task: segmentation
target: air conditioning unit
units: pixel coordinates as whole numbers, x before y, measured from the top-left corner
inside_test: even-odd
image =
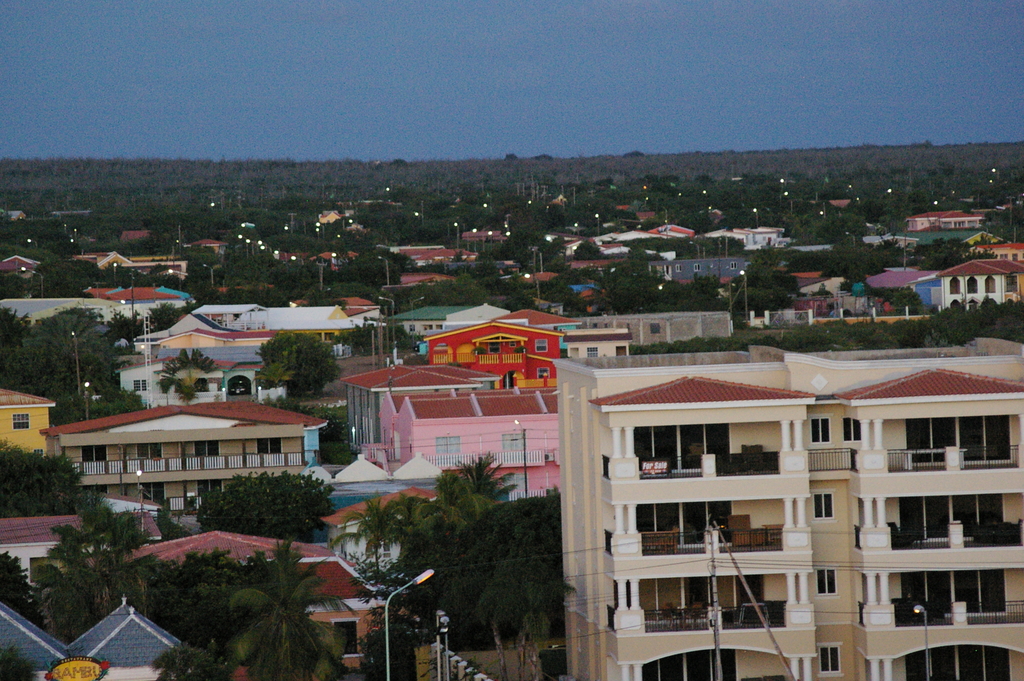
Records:
[[[554,462],[555,460],[555,454],[552,452],[549,452],[545,453],[544,458],[545,462]]]

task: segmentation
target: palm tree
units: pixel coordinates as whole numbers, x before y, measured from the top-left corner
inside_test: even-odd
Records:
[[[48,553],[49,562],[41,568],[38,583],[41,594],[41,606],[52,634],[71,641],[113,611],[125,597],[143,613],[147,608],[147,576],[154,561],[151,557],[135,558],[133,553],[147,541],[146,533],[141,529],[138,516],[130,513],[115,513],[105,504],[101,502],[81,513],[81,527],[69,525],[53,528],[60,540]]]
[[[428,536],[437,532],[453,531],[461,528],[480,518],[487,509],[495,503],[493,500],[475,491],[469,481],[452,471],[445,471],[437,478],[435,490],[436,496],[432,501],[423,504],[417,508],[417,524]]]
[[[332,548],[349,540],[365,542],[365,552],[373,561],[376,566],[380,568],[380,555],[383,549],[397,542],[400,529],[400,521],[396,512],[397,508],[390,503],[381,503],[381,496],[365,500],[362,509],[350,512],[344,516],[343,521],[346,525],[354,523],[355,529],[338,535],[330,543]]]
[[[199,392],[205,391],[207,379],[203,375],[216,371],[216,363],[198,349],[192,350],[182,349],[178,356],[167,361],[159,375],[158,384],[161,391],[166,395],[172,388],[178,397],[184,404],[189,404],[197,398]]]
[[[472,462],[463,464],[456,470],[457,474],[469,483],[471,491],[492,500],[497,501],[515,488],[516,484],[508,482],[514,476],[511,472],[500,476],[492,455],[489,454]]]
[[[278,545],[268,566],[269,578],[264,586],[241,589],[231,597],[230,608],[245,613],[249,623],[231,643],[239,663],[248,666],[248,675],[256,681],[321,681],[335,678],[340,670],[344,644],[328,623],[314,621],[309,616],[309,610],[320,608],[337,609],[336,600],[321,593],[322,579],[314,574],[312,566],[302,564],[300,555],[291,550],[290,541]]]
[[[265,366],[256,374],[256,378],[271,388],[279,387],[285,384],[293,378],[294,372],[288,368],[286,364],[282,362],[274,362]]]
[[[32,681],[35,677],[32,661],[23,656],[18,648],[13,645],[4,647],[0,647],[0,678],[4,681]]]

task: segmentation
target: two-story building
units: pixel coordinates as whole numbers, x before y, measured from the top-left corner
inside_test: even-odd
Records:
[[[567,600],[568,672],[581,681],[710,680],[720,658],[723,680],[782,678],[784,665],[795,679],[924,680],[929,659],[935,678],[1005,681],[1024,678],[1024,472],[1018,451],[1024,435],[1024,346],[981,338],[966,347],[802,354],[751,346],[750,351],[558,360],[561,429],[564,568],[574,592]]]
[[[0,439],[30,452],[42,453],[45,445],[45,438],[39,432],[49,427],[49,410],[56,403],[48,399],[0,388]]]
[[[935,275],[941,282],[941,309],[959,307],[974,308],[982,302],[988,300],[998,303],[1020,300],[1020,278],[1024,271],[1024,262],[1016,262],[1011,260],[992,259],[971,261],[939,272]]]
[[[212,402],[182,406],[165,406],[44,429],[47,455],[65,454],[82,474],[82,484],[103,493],[120,493],[141,491],[145,498],[168,504],[171,510],[196,509],[203,492],[222,488],[223,482],[237,475],[287,472],[296,474],[319,459],[319,429],[326,425],[326,420],[251,402]]]
[[[935,211],[906,217],[907,231],[954,230],[975,230],[980,228],[985,216],[975,213],[965,213],[961,211]]]
[[[429,364],[452,364],[501,376],[502,387],[546,387],[555,385],[556,374],[553,362],[560,356],[560,343],[563,332],[492,321],[431,335],[427,339]]]

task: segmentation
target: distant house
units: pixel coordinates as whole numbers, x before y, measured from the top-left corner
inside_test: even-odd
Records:
[[[494,321],[487,322],[427,336],[429,362],[433,365],[452,364],[501,376],[503,387],[547,387],[556,385],[556,370],[553,362],[560,357],[561,332]]]
[[[984,216],[974,213],[966,213],[959,211],[938,211],[919,214],[906,218],[907,230],[913,232],[939,230],[979,230]]]
[[[821,272],[797,272],[791,274],[797,281],[798,292],[802,295],[814,295],[819,294],[823,291],[828,295],[833,296],[837,295],[841,285],[845,280],[841,277],[823,277]]]
[[[448,281],[454,281],[456,277],[449,275],[438,273],[402,273],[400,276],[400,283],[396,285],[392,285],[391,288],[409,287],[424,284],[433,284]]]
[[[257,388],[257,374],[264,368],[258,345],[234,347],[216,346],[202,348],[203,354],[213,360],[216,369],[199,377],[200,388],[193,403],[225,401],[262,401],[286,396],[284,387],[264,390]],[[128,365],[117,369],[122,390],[138,394],[146,406],[184,404],[173,390],[163,393],[158,386],[161,373],[167,363],[179,355],[181,349],[174,347],[158,348],[151,362]],[[260,332],[240,332],[251,334]]]
[[[1020,291],[1021,275],[1024,275],[1024,263],[1015,262],[1008,260],[975,260],[941,271],[935,276],[942,281],[941,309],[956,307],[973,308],[985,300],[991,300],[997,303],[1021,300]]]
[[[732,238],[743,243],[744,250],[758,250],[763,248],[784,246],[789,243],[789,239],[783,237],[784,228],[757,227],[744,229],[726,229],[713,231],[703,234],[704,238]]]
[[[352,320],[340,306],[288,307],[278,307],[268,308],[255,304],[238,304],[236,305],[205,305],[195,310],[194,314],[201,315],[221,326],[231,330],[262,331],[288,331],[314,334],[324,341],[331,341],[336,334],[362,326],[366,320]]]
[[[366,510],[367,500],[363,500],[338,509],[329,516],[321,518],[327,526],[328,542],[337,542],[335,550],[344,560],[359,561],[367,557],[365,540],[342,535],[350,535],[358,530],[360,524],[351,517]],[[433,500],[436,496],[435,492],[413,486],[397,492],[388,493],[376,498],[382,506],[401,496]],[[401,548],[397,542],[381,547],[378,556],[381,560],[392,560],[398,557]]]
[[[12,221],[21,220],[25,219],[26,215],[23,211],[17,210],[6,211],[7,218]]]
[[[0,388],[0,439],[18,447],[42,454],[45,446],[45,439],[39,432],[49,427],[49,410],[57,405],[48,399]]]
[[[0,261],[0,272],[5,273],[13,272],[16,273],[23,273],[27,274],[33,272],[40,263],[32,259],[17,255],[14,255]]]
[[[74,260],[94,263],[100,269],[105,270],[109,268],[130,270],[150,274],[162,274],[183,279],[187,276],[188,261],[170,256],[151,256],[135,258],[130,258],[114,251],[110,252],[96,252],[72,256]]]
[[[394,315],[393,320],[401,325],[411,334],[419,335],[472,324],[482,321],[491,320],[510,311],[485,304],[476,306],[427,306]]]
[[[592,358],[614,356],[627,356],[629,352],[629,345],[632,340],[632,334],[628,328],[618,329],[577,329],[567,332],[563,338],[563,342],[569,358]]]
[[[203,239],[186,245],[189,247],[200,247],[207,248],[214,251],[219,256],[224,255],[227,244],[228,243],[212,239]]]
[[[148,230],[126,230],[121,232],[119,240],[122,242],[130,242],[150,238],[153,234]]]
[[[665,224],[649,231],[648,233],[655,236],[663,236],[679,238],[693,238],[696,233],[694,230],[673,224]]]
[[[973,246],[974,251],[980,254],[989,255],[1002,260],[1008,260],[1016,262],[1020,261],[1024,261],[1024,243],[1004,243],[1000,244],[978,244]]]
[[[124,314],[124,307],[118,302],[109,300],[89,298],[15,298],[0,300],[0,306],[10,310],[19,317],[27,317],[30,323],[35,324],[43,320],[65,311],[73,309],[82,309],[98,315],[101,320],[110,321],[116,313]]]
[[[711,276],[716,277],[721,281],[726,282],[736,277],[749,266],[749,261],[742,257],[732,257],[706,258],[660,261],[650,261],[650,268],[652,272],[660,273],[666,280],[682,282],[691,282],[697,277]]]
[[[322,224],[330,224],[344,218],[344,215],[338,211],[331,210],[323,212],[318,216],[317,221]]]

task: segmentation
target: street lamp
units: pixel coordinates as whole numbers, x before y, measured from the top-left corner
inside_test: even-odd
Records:
[[[928,615],[926,607],[921,604],[915,604],[912,611],[916,614],[922,614],[924,623],[924,640],[926,660],[926,681],[931,681],[932,677],[931,658],[928,637]]]
[[[528,497],[528,484],[527,461],[527,453],[526,444],[525,427],[520,424],[519,420],[515,420],[514,423],[521,428],[521,437],[523,458],[524,478],[524,485],[523,492],[524,498]]]
[[[747,279],[746,275],[745,270],[741,270],[740,275],[743,279],[744,305],[745,319],[749,319],[748,297],[747,290]]]
[[[391,681],[390,635],[389,626],[389,607],[391,599],[399,593],[412,586],[421,584],[434,575],[434,569],[428,569],[415,578],[390,594],[386,600],[384,613],[385,621],[386,667],[386,681]]]

